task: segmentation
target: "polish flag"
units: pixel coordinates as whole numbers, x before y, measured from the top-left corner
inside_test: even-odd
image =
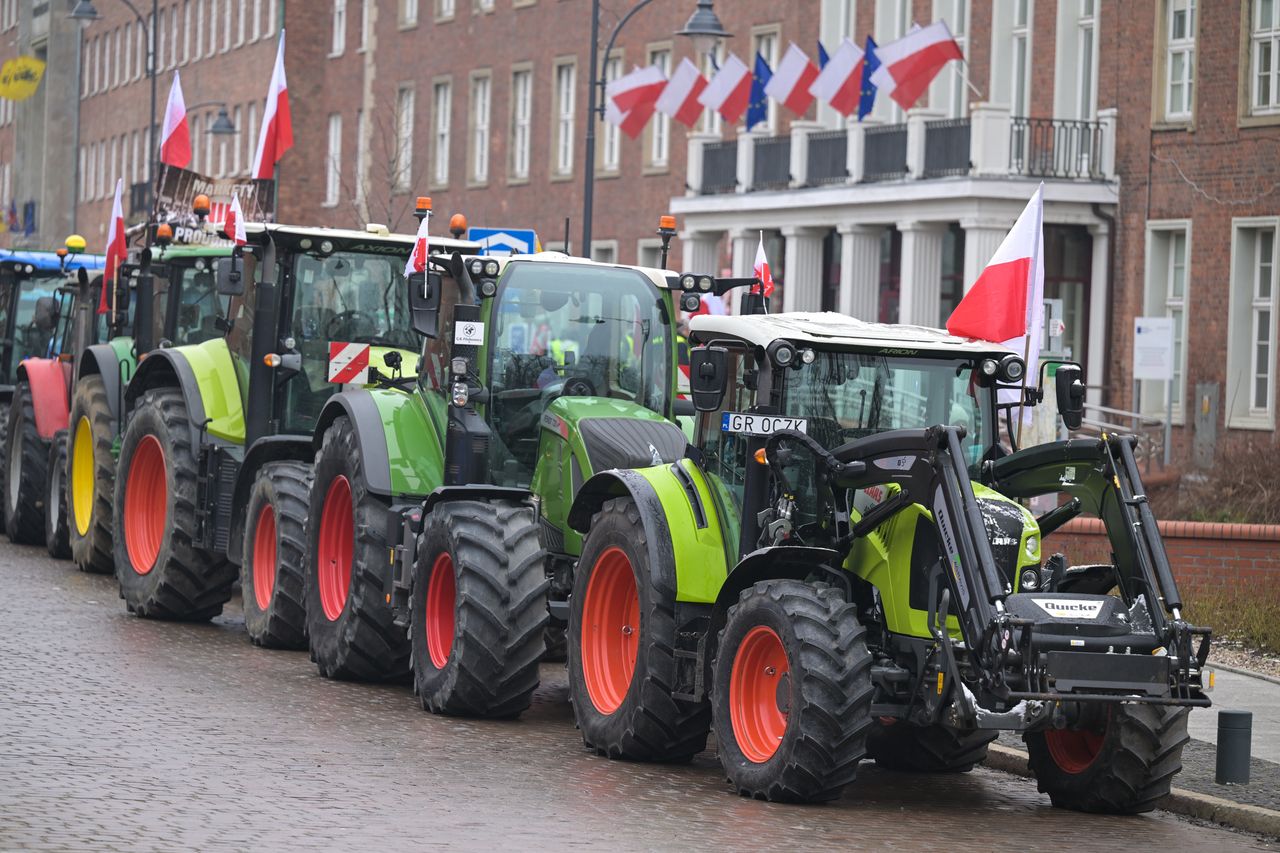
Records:
[[[184,99],[179,78],[179,72],[175,70],[163,120],[160,159],[162,163],[179,168],[184,168],[189,165],[192,155],[191,141]]]
[[[950,60],[963,60],[963,53],[943,20],[928,26],[914,29],[898,40],[875,50],[881,65],[872,75],[872,80],[881,94],[887,94],[904,109],[912,107],[924,92],[942,67]]]
[[[122,203],[123,179],[119,178],[116,184],[111,217],[109,224],[102,287],[97,314],[104,314],[108,312],[108,293],[118,278],[120,269],[127,257],[127,251]]]
[[[858,107],[862,74],[864,53],[851,39],[845,38],[811,85],[809,90],[811,94],[827,103],[843,116],[850,116]]]
[[[244,246],[247,242],[247,236],[244,219],[244,214],[237,195],[233,193],[231,202],[225,214],[222,230],[227,239],[233,240],[235,246]]]
[[[624,114],[614,103],[610,102],[606,105],[605,120],[609,123],[619,127],[628,137],[633,139],[638,137],[655,111],[655,103],[643,102]]]
[[[772,296],[774,289],[774,283],[763,244],[763,239],[761,235],[753,267],[755,277],[761,285],[763,296],[767,298]]]
[[[416,273],[424,273],[427,268],[427,261],[429,250],[429,234],[430,210],[419,223],[414,245],[410,255],[406,262],[404,274],[407,277]]]
[[[819,70],[799,46],[792,42],[765,88],[765,95],[781,103],[796,115],[803,115],[815,99],[809,90],[819,74]]]
[[[606,101],[605,120],[618,127],[630,138],[637,138],[654,112],[656,103],[666,85],[666,77],[654,65],[644,69],[636,68],[630,73],[606,84]]]
[[[1039,343],[1042,339],[1044,279],[1043,250],[1043,184],[1042,182],[1010,231],[972,287],[964,296],[946,322],[947,331],[953,335],[1000,343],[1027,357],[1027,376],[1034,379],[1038,374]]]
[[[719,71],[698,97],[699,103],[706,107],[718,111],[727,122],[734,125],[742,116],[748,107],[751,93],[752,75],[747,66],[733,54],[729,54]]]
[[[688,58],[684,58],[669,81],[655,105],[658,111],[673,118],[688,127],[693,127],[703,110],[698,98],[709,84],[696,67]]]
[[[275,165],[293,144],[292,126],[284,64],[285,42],[285,33],[282,28],[275,63],[271,78],[256,152],[252,170],[253,177],[260,179],[272,179]]]

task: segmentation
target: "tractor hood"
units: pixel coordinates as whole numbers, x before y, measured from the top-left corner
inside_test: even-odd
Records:
[[[641,468],[675,461],[683,456],[687,442],[683,432],[677,425],[646,408],[628,401],[595,397],[559,397],[548,406],[542,417],[542,426],[569,441],[572,434],[577,435],[591,473],[613,469]]]

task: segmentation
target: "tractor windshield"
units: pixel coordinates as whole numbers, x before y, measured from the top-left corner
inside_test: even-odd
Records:
[[[175,346],[199,343],[221,335],[216,325],[219,305],[215,291],[213,267],[215,258],[177,258],[169,261],[159,268],[154,280],[153,341],[169,340]]]
[[[674,331],[669,311],[658,289],[640,272],[623,268],[565,263],[519,263],[508,266],[493,308],[489,416],[494,433],[492,471],[509,473],[505,481],[528,483],[536,461],[539,417],[551,401],[560,396],[596,396],[628,401],[665,415],[669,407]]]
[[[8,284],[4,294],[0,327],[12,332],[6,336],[12,343],[6,342],[3,370],[7,382],[11,382],[18,363],[25,356],[47,356],[55,330],[44,322],[47,314],[41,313],[41,322],[37,322],[37,306],[41,298],[57,299],[57,288],[67,280],[63,273],[55,270],[37,270],[31,274],[12,271],[5,272],[4,277]]]

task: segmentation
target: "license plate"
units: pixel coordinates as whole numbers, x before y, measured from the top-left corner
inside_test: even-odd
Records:
[[[722,417],[721,429],[725,432],[758,435],[769,435],[782,430],[794,430],[807,434],[807,420],[802,418],[744,413],[725,412]]]

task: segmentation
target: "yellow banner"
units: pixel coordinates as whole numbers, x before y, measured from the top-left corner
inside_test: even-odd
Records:
[[[25,100],[35,93],[41,80],[46,63],[34,57],[21,56],[4,62],[0,69],[0,97],[16,101]]]

